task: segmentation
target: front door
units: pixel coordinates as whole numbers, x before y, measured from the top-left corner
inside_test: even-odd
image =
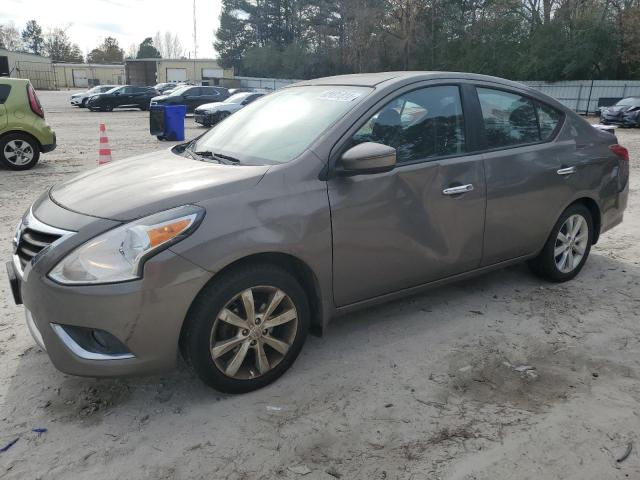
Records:
[[[365,141],[382,143],[397,148],[397,167],[387,173],[332,178],[328,183],[333,235],[334,301],[339,307],[477,268],[481,262],[485,208],[485,186],[482,155],[467,155],[466,131],[458,86],[445,85],[420,88],[403,94],[385,105],[363,124],[343,149]]]

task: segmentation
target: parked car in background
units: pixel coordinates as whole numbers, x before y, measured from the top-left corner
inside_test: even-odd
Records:
[[[184,82],[180,82],[178,83],[174,83],[172,87],[166,89],[162,92],[160,92],[164,95],[168,95],[170,94],[177,89],[182,87],[189,86],[193,86],[193,84],[192,83]]]
[[[170,91],[176,88],[180,85],[174,82],[168,82],[164,83],[159,83],[154,86],[155,90],[157,90],[160,94],[164,94],[165,92]]]
[[[311,328],[320,334],[332,317],[527,260],[534,273],[552,282],[570,281],[581,271],[598,236],[622,222],[629,194],[629,153],[612,134],[599,131],[558,101],[522,84],[483,75],[446,72],[385,72],[314,79],[282,88],[245,107],[193,141],[91,170],[46,190],[30,208],[19,225],[8,270],[14,299],[24,303],[29,330],[57,367],[67,373],[92,377],[147,374],[175,367],[179,351],[204,382],[225,392],[248,392],[273,382],[293,364]]]
[[[116,85],[99,85],[101,86],[96,86],[84,92],[73,94],[70,99],[71,106],[77,106],[83,108],[87,107],[86,106],[87,99],[96,94],[104,93],[114,88],[119,87]]]
[[[265,93],[259,92],[245,92],[243,93],[237,93],[231,96],[224,101],[205,104],[198,107],[194,110],[194,118],[195,122],[208,127],[214,125],[252,102],[265,95]]]
[[[224,100],[229,97],[228,91],[225,87],[207,86],[184,86],[173,90],[170,94],[154,97],[151,101],[151,105],[186,105],[187,111],[191,112],[197,107],[203,104]]]
[[[628,97],[618,101],[615,105],[608,107],[602,107],[600,111],[600,122],[605,125],[612,124],[630,127],[640,127],[640,97]]]
[[[256,89],[247,87],[240,87],[236,88],[232,88],[228,89],[230,95],[235,95],[236,93],[251,92],[257,91]]]
[[[117,87],[104,93],[93,95],[85,102],[90,111],[111,111],[115,108],[139,108],[142,110],[148,110],[152,98],[159,94],[153,87],[125,85]]]
[[[46,122],[44,113],[34,88],[28,80],[3,77],[0,77],[0,164],[12,170],[24,170],[32,168],[38,161],[40,154],[54,150],[56,146],[56,134]]]

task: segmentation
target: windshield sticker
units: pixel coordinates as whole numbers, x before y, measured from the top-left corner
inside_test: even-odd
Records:
[[[362,95],[358,92],[353,92],[341,90],[327,90],[322,92],[318,98],[325,100],[337,101],[344,102],[350,102]]]

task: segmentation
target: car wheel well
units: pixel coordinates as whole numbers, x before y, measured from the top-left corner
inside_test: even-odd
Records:
[[[12,134],[20,134],[30,138],[34,141],[39,150],[42,151],[42,146],[38,139],[33,135],[28,132],[20,130],[12,130],[2,133],[0,136],[0,142],[5,137]]]
[[[594,236],[592,244],[596,244],[599,238],[601,226],[601,215],[600,210],[597,203],[591,198],[587,197],[583,197],[575,201],[570,205],[581,204],[587,208],[591,214],[593,222],[594,230]]]
[[[322,336],[322,310],[321,293],[319,283],[315,275],[309,266],[303,261],[293,255],[276,252],[269,252],[250,255],[237,260],[229,264],[216,273],[206,284],[215,281],[222,275],[236,269],[245,267],[249,265],[264,264],[273,265],[286,270],[295,277],[305,292],[308,300],[311,317],[310,333],[318,336]],[[183,331],[186,326],[186,321],[183,325]],[[183,333],[182,331],[180,336],[182,339]],[[205,284],[202,289],[206,288]]]

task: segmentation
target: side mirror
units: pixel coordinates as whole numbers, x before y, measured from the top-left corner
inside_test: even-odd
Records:
[[[386,172],[392,170],[396,164],[396,149],[383,144],[371,142],[365,142],[352,147],[343,154],[340,161],[341,168],[338,173],[345,176]]]

